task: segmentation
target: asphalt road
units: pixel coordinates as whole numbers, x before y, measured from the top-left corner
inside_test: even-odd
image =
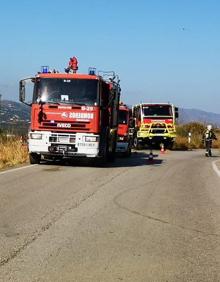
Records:
[[[147,151],[133,153],[130,159],[118,159],[115,164],[102,168],[76,165],[44,164],[25,167],[0,173],[0,281],[87,281],[91,282],[106,281],[148,281],[152,282],[205,281],[220,282],[220,152],[214,151],[214,158],[204,158],[204,151],[180,152],[169,152],[156,156],[154,162],[147,161]]]

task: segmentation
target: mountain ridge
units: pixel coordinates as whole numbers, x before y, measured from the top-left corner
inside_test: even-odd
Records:
[[[22,122],[30,122],[30,107],[22,103],[14,101],[8,100],[3,100],[1,101],[0,110],[0,121],[1,123],[5,123]]]
[[[197,109],[190,109],[180,108],[179,111],[179,123],[183,123],[183,124],[191,122],[198,122],[206,124],[210,123],[215,126],[220,127],[220,114],[215,113]]]

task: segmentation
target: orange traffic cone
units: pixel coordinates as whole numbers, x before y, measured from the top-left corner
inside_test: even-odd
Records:
[[[161,144],[161,151],[160,149],[161,154],[164,154],[165,153],[164,144]]]

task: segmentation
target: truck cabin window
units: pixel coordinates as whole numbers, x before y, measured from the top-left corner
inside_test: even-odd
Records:
[[[128,112],[123,110],[121,110],[119,111],[118,124],[126,124],[128,119]]]
[[[56,79],[44,78],[37,81],[35,87],[33,99],[34,104],[40,101],[47,103],[57,103],[72,104],[76,103],[79,104],[94,105],[98,100],[98,81],[90,79]]]
[[[147,105],[149,106],[145,105],[147,106],[143,106],[143,115],[146,116],[170,116],[168,117],[172,116],[172,107],[169,105]]]

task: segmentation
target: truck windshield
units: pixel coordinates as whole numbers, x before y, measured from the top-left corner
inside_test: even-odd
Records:
[[[172,116],[172,109],[171,105],[143,105],[142,110],[143,108],[143,115],[146,116]]]
[[[40,101],[48,103],[60,103],[71,104],[75,103],[93,105],[98,101],[98,81],[91,79],[57,79],[43,78],[36,82],[34,91],[33,102],[35,103]]]
[[[120,110],[119,112],[118,123],[121,124],[127,124],[128,116],[128,112],[124,110]]]

